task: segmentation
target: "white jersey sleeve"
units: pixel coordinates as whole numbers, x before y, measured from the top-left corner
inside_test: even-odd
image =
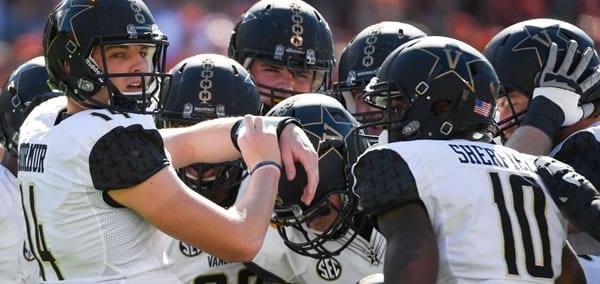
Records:
[[[168,164],[162,141],[151,116],[117,113],[101,109],[91,109],[79,112],[55,124],[66,105],[64,98],[50,100],[36,107],[28,117],[21,128],[19,143],[19,182],[23,195],[28,234],[32,244],[32,250],[41,267],[41,276],[46,282],[73,283],[95,282],[142,283],[179,283],[163,258],[165,247],[162,233],[135,212],[113,201],[105,191],[130,186],[140,182]]]
[[[440,263],[437,283],[475,283],[489,281],[485,283],[554,283],[554,279],[560,275],[562,250],[566,237],[566,222],[535,172],[534,157],[519,153],[503,146],[459,140],[415,140],[417,141],[398,142],[370,149],[361,156],[353,169],[356,180],[355,188],[361,197],[361,203],[371,212],[376,215],[397,206],[411,202],[420,202],[425,207],[437,238]]]

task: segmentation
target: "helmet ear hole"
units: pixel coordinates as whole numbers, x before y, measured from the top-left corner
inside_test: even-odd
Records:
[[[433,103],[431,107],[431,113],[435,116],[440,116],[448,112],[449,108],[451,104],[451,101],[447,99],[441,99],[443,100],[439,100]]]

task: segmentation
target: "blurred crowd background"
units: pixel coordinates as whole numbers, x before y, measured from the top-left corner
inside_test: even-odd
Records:
[[[385,20],[402,21],[417,25],[426,30],[432,35],[445,35],[465,41],[482,50],[489,39],[504,27],[525,19],[541,17],[551,17],[561,19],[577,25],[587,32],[596,42],[600,44],[600,0],[389,0],[306,0],[318,9],[327,20],[334,35],[337,59],[348,41],[364,27]],[[253,0],[145,0],[153,12],[161,30],[168,35],[171,43],[169,50],[169,68],[181,59],[197,53],[215,53],[226,54],[230,32],[240,15],[256,1]],[[47,14],[60,1],[56,0],[0,0],[0,83],[2,84],[15,67],[31,58],[42,54],[41,38]],[[88,23],[92,25],[103,23]]]

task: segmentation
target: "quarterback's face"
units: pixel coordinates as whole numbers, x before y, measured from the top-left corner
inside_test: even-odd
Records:
[[[91,55],[94,62],[99,67],[100,71],[107,74],[124,73],[140,73],[149,72],[152,67],[152,59],[155,49],[154,47],[146,45],[112,45],[102,47],[107,64],[103,64],[102,51],[100,47],[96,47]],[[143,81],[141,76],[124,76],[120,77],[113,77],[110,79],[112,84],[122,93],[136,93],[142,91],[142,85]],[[107,94],[106,86],[100,91]]]
[[[289,70],[286,66],[276,65],[258,60],[254,60],[250,67],[249,71],[257,83],[271,87],[297,93],[304,93],[311,92],[311,88],[315,77],[314,72],[310,71],[305,71],[298,69],[293,69]],[[261,96],[261,101],[267,105],[271,105],[271,98],[265,96]],[[274,95],[284,98],[291,96],[291,93],[275,93]],[[262,87],[258,86],[258,91],[261,93],[270,93],[271,91]]]
[[[511,91],[508,95],[498,98],[497,103],[498,121],[500,121],[514,117],[516,113],[517,114],[526,110],[529,103],[529,99],[519,91]],[[512,134],[519,125],[515,125],[503,131],[505,139],[509,139]],[[513,119],[499,125],[499,127],[504,128],[507,124],[517,122]],[[522,121],[524,115],[521,115],[517,118]]]
[[[328,228],[336,219],[338,210],[333,208],[329,208],[328,213],[315,218],[308,223],[308,225],[310,228],[319,232],[325,232]],[[330,202],[328,206],[335,206],[336,208],[340,208],[342,203],[339,194],[333,194],[329,196],[329,202]]]

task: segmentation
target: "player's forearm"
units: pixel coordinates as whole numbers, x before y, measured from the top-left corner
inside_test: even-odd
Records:
[[[242,118],[236,117],[234,118],[227,118],[215,119],[201,122],[189,127],[172,129],[163,129],[160,131],[167,149],[171,154],[173,166],[179,168],[193,163],[202,162],[210,163],[234,160],[241,157],[240,153],[233,145],[231,138],[231,128],[235,122]]]
[[[580,190],[569,197],[568,202],[561,207],[561,210],[568,216],[570,221],[579,229],[587,233],[600,242],[600,197],[597,193],[592,196],[587,192]]]
[[[250,261],[255,257],[262,245],[274,207],[276,193],[281,173],[279,169],[273,166],[266,166],[257,170],[250,176],[248,184],[243,195],[229,210],[233,212],[234,216],[239,217],[240,224],[236,228],[237,235],[239,238],[238,243],[243,243],[246,247],[238,249],[247,252],[244,256],[237,254],[231,257],[244,257],[235,261],[241,261],[246,262]]]
[[[517,150],[521,152],[530,154],[535,155],[543,155],[547,154],[550,150],[552,146],[552,142],[551,138],[547,136],[544,132],[532,126],[525,125],[519,127],[513,134],[507,142],[506,146]]]

